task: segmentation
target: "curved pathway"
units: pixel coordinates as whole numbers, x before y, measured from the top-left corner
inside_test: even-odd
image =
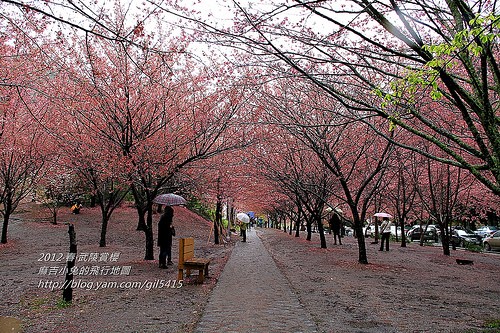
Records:
[[[288,282],[277,267],[274,261],[256,234],[254,230],[247,230],[247,243],[239,242],[238,241],[212,293],[209,298],[208,303],[195,331],[200,333],[223,332],[229,333],[260,332],[284,332],[289,333],[308,332],[317,332],[316,326],[297,298]]]

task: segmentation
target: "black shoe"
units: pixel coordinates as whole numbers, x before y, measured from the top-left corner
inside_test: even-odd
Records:
[[[168,268],[167,267],[167,265],[163,264],[159,266],[159,268],[164,269]]]
[[[173,265],[174,263],[172,261],[168,261],[167,265]]]

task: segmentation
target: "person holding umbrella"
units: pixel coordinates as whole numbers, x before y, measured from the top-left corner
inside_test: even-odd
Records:
[[[242,238],[242,242],[246,242],[246,234],[247,224],[242,222],[240,222],[240,231]]]
[[[391,234],[391,228],[392,224],[387,216],[383,216],[383,221],[380,227],[381,239],[381,245],[379,250],[383,252],[384,244],[384,240],[386,243],[386,251],[389,251],[389,241]]]
[[[246,235],[247,225],[250,221],[250,217],[247,214],[243,213],[238,213],[236,217],[240,222],[239,227],[240,225],[240,235],[243,239],[242,238],[242,242],[246,242]]]
[[[167,265],[172,265],[171,257],[172,237],[175,236],[175,229],[173,225],[172,226],[174,212],[172,206],[165,206],[164,212],[161,217],[158,224],[158,246],[160,247],[159,262],[159,268],[167,268]]]

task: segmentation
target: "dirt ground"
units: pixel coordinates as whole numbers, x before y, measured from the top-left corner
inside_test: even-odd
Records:
[[[209,295],[232,250],[233,243],[214,246],[210,223],[185,208],[176,206],[174,218],[177,237],[194,237],[197,256],[211,258],[210,277],[203,285],[195,284],[195,277],[178,284],[176,265],[165,270],[159,269],[157,261],[144,261],[144,232],[136,231],[137,215],[132,207],[121,208],[113,216],[108,229],[107,247],[99,248],[100,214],[98,209],[84,208],[80,215],[71,215],[67,209],[61,210],[57,226],[50,224],[49,213],[39,205],[28,204],[16,213],[9,226],[9,243],[0,246],[0,270],[2,277],[0,284],[0,315],[21,319],[24,332],[191,332],[202,313]],[[258,229],[258,234],[306,308],[311,313],[321,332],[496,332],[484,327],[488,323],[500,321],[500,255],[468,252],[461,250],[453,251],[450,257],[442,255],[442,248],[411,243],[406,249],[393,242],[389,252],[379,252],[377,246],[368,242],[368,265],[357,264],[357,247],[354,237],[343,238],[343,245],[333,246],[332,235],[327,235],[329,249],[320,249],[318,236],[314,233],[312,241],[305,241],[305,233],[298,238],[278,230]],[[62,291],[55,288],[64,281],[65,256],[61,262],[59,253],[66,255],[69,249],[68,227],[63,222],[70,222],[75,225],[78,247],[77,267],[81,268],[79,275],[75,275],[74,300],[70,306],[61,303]],[[457,265],[456,258],[473,260],[473,265]],[[177,241],[173,240],[173,262],[177,263]],[[155,215],[155,226],[160,215]],[[155,259],[159,249],[155,246]]]
[[[390,252],[378,251],[379,245],[371,244],[372,239],[367,240],[369,265],[357,264],[358,253],[356,240],[352,237],[343,237],[343,245],[333,245],[333,235],[327,235],[329,249],[320,249],[318,234],[309,243],[302,234],[300,239],[282,232],[266,232],[258,232],[264,243],[298,295],[300,300],[313,316],[322,332],[500,332],[500,253],[492,254],[475,253],[462,250],[452,251],[452,256],[443,256],[441,247],[421,246],[417,243],[412,243],[402,249],[399,244],[391,243]],[[473,260],[473,265],[458,265],[456,259]],[[496,329],[486,329],[487,324],[497,327]]]
[[[174,224],[176,231],[172,251],[173,262],[177,264],[178,252],[178,237],[195,237],[195,255],[210,258],[210,278],[202,285],[195,284],[196,276],[185,280],[181,285],[177,279],[177,265],[170,266],[166,269],[158,269],[158,261],[144,261],[145,239],[143,231],[137,231],[137,214],[133,208],[120,208],[113,215],[108,228],[107,246],[103,248],[98,246],[100,234],[100,210],[96,208],[84,208],[79,215],[71,215],[68,209],[61,209],[58,219],[59,225],[49,224],[50,213],[39,205],[29,204],[17,212],[9,226],[9,240],[7,244],[0,246],[0,269],[2,277],[0,284],[0,316],[12,316],[22,320],[23,332],[190,332],[201,314],[208,295],[214,286],[232,248],[232,244],[214,245],[211,236],[211,223],[182,207],[174,207]],[[65,306],[62,302],[62,290],[52,290],[65,281],[64,268],[69,245],[68,226],[63,222],[72,222],[75,226],[78,250],[76,266],[83,268],[74,278],[73,301],[71,306]],[[154,223],[154,234],[159,217],[157,213]],[[155,259],[159,257],[155,241]],[[96,266],[100,267],[98,271],[91,268]]]

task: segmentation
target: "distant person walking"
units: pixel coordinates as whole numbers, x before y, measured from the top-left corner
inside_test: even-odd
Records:
[[[386,251],[389,251],[389,242],[391,234],[391,228],[392,224],[389,219],[388,217],[383,217],[383,221],[380,227],[381,238],[381,242],[380,251],[383,251],[384,246],[384,242],[386,243],[385,247]]]
[[[159,268],[167,268],[167,264],[172,265],[171,257],[172,237],[175,236],[175,229],[173,225],[172,226],[174,213],[172,206],[166,206],[158,224],[158,246],[160,247],[159,262]]]
[[[335,246],[337,243],[337,237],[338,239],[339,245],[342,245],[341,238],[341,223],[342,225],[340,218],[336,212],[334,212],[331,217],[329,221],[329,225],[332,232],[333,232],[334,244]]]

